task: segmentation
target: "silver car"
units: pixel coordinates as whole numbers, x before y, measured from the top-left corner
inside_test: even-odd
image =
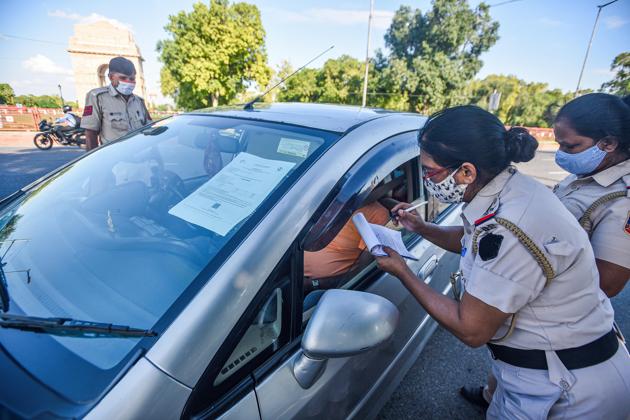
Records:
[[[326,419],[375,417],[420,353],[437,325],[395,277],[380,272],[366,250],[344,272],[315,279],[304,275],[304,258],[327,247],[360,208],[374,202],[389,209],[397,202],[430,201],[421,211],[426,219],[445,225],[458,224],[460,207],[442,205],[422,191],[417,133],[426,120],[419,115],[328,105],[276,104],[257,106],[254,110],[226,109],[188,113],[155,123],[83,156],[0,202],[0,262],[2,309],[0,335],[0,414],[27,418],[82,417],[103,419],[120,418]],[[407,260],[411,270],[440,293],[447,293],[460,256],[441,250],[414,233],[402,232],[403,241],[417,260]]]

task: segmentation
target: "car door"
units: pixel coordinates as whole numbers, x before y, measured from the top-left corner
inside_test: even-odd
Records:
[[[350,357],[329,359],[321,376],[308,388],[301,387],[295,379],[294,365],[301,355],[297,339],[281,362],[273,370],[265,369],[254,372],[255,388],[262,419],[300,418],[307,419],[363,418],[375,416],[416,358],[435,327],[435,322],[431,321],[424,310],[397,279],[377,269],[372,261],[358,273],[345,280],[336,287],[365,291],[384,297],[396,305],[400,314],[399,323],[391,339],[375,349]],[[419,174],[417,131],[401,134],[385,140],[366,154],[351,168],[340,184],[335,195],[324,204],[305,231],[298,246],[301,250],[320,249],[326,245],[373,192],[387,183],[399,168],[406,167],[408,201],[423,200]],[[458,256],[445,252],[415,234],[405,234],[404,239],[408,247],[418,260],[408,262],[409,266],[421,278],[441,293],[447,293],[450,287],[448,279],[451,272],[456,270]],[[444,224],[457,224],[457,208],[442,210],[437,221]],[[308,323],[308,307],[302,317]]]

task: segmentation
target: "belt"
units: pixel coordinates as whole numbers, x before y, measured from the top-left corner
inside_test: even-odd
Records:
[[[595,340],[583,346],[555,351],[555,352],[566,368],[570,370],[583,368],[595,365],[603,362],[609,359],[617,352],[619,346],[619,342],[615,332],[612,329],[610,332]],[[502,361],[511,365],[524,368],[546,370],[548,369],[546,357],[544,350],[526,350],[488,343],[493,359]]]

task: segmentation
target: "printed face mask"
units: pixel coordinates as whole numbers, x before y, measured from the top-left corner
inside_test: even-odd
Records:
[[[130,83],[119,81],[118,85],[116,88],[117,91],[124,95],[131,95],[135,87],[135,83]]]
[[[588,174],[594,171],[600,164],[606,155],[608,153],[600,149],[595,143],[595,145],[581,152],[572,154],[558,150],[555,155],[555,161],[560,167],[573,174],[580,175]]]
[[[426,178],[424,181],[425,188],[442,203],[458,203],[462,201],[467,185],[468,184],[457,184],[454,178],[455,173],[460,169],[458,168],[442,181],[438,183],[433,182],[430,178]]]

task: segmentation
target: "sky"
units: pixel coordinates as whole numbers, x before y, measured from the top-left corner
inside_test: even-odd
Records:
[[[145,61],[144,68],[148,92],[158,94],[160,65],[156,48],[157,41],[169,37],[164,28],[170,16],[182,10],[191,11],[194,0],[136,0],[81,1],[75,0],[0,0],[0,83],[9,83],[17,94],[57,94],[57,84],[62,84],[64,97],[71,100],[76,98],[68,45],[75,24],[107,19],[131,29]],[[606,0],[519,0],[504,4],[505,0],[485,0],[491,6],[491,17],[500,23],[499,40],[490,50],[481,56],[484,65],[477,77],[482,78],[490,74],[511,74],[530,82],[542,82],[565,91],[574,91],[597,12],[597,6]],[[265,30],[269,64],[275,67],[285,59],[297,68],[331,45],[336,47],[309,67],[320,67],[326,59],[348,54],[362,60],[365,56],[369,0],[246,0],[258,6]],[[630,51],[630,0],[620,0],[603,9],[580,87],[596,89],[613,77],[610,65],[615,56],[624,51]],[[430,0],[401,1],[376,0],[370,54],[377,49],[384,49],[384,35],[396,10],[403,4],[426,11],[430,6]],[[469,0],[472,5],[478,4],[478,0]],[[165,100],[159,95],[157,103]]]

